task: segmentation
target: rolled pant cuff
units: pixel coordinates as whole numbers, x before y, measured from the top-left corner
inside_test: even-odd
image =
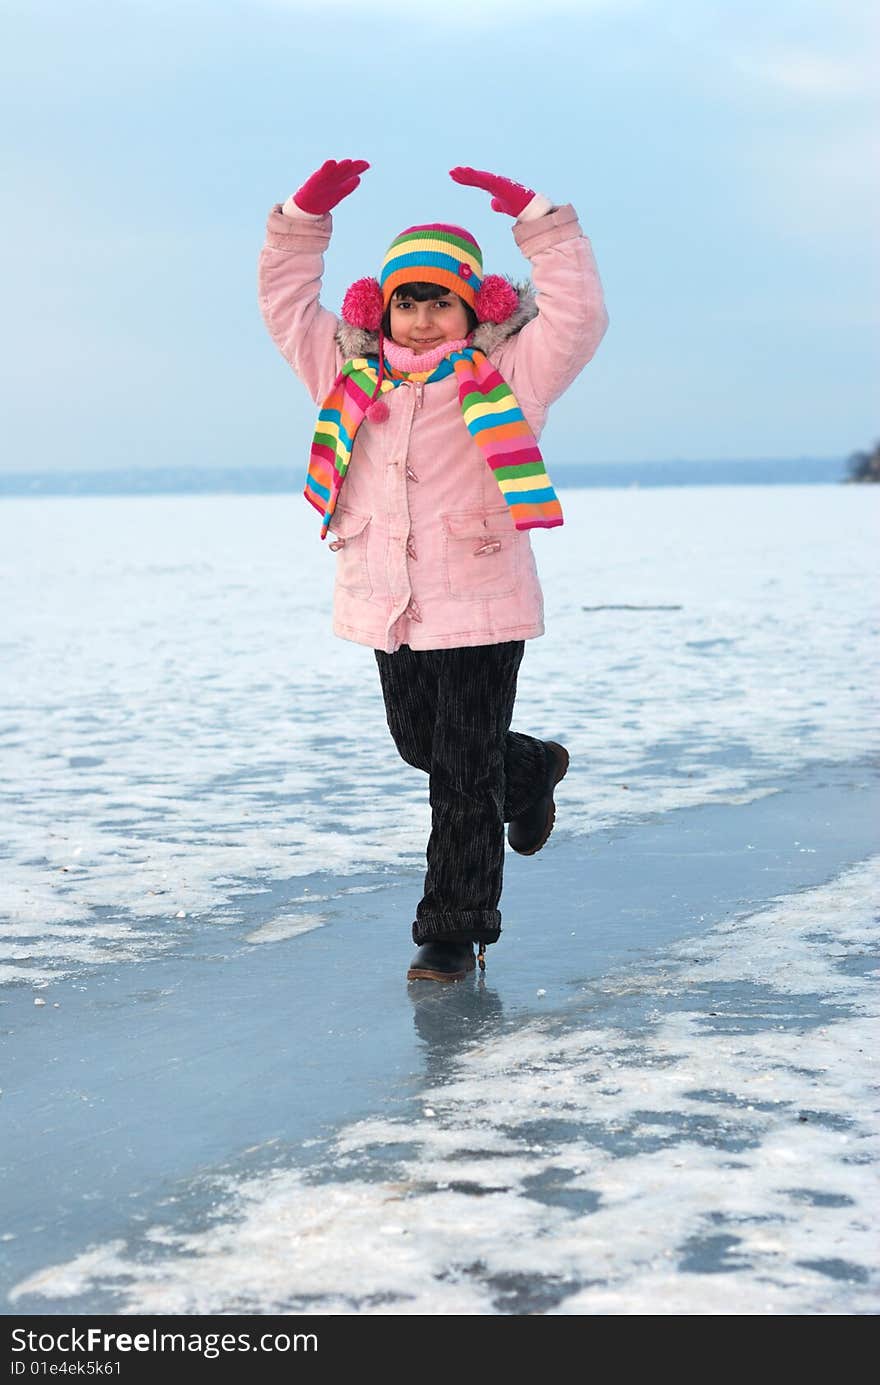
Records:
[[[497,910],[462,910],[417,917],[412,926],[412,940],[417,945],[432,941],[467,942],[490,944],[498,940],[501,930],[501,912]]]

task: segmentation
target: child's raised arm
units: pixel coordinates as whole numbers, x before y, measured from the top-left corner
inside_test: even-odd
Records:
[[[332,232],[331,210],[360,184],[360,174],[370,166],[365,160],[328,160],[284,204],[274,207],[268,219],[266,241],[259,260],[259,302],[263,318],[276,345],[318,403],[323,400],[339,370],[340,362],[335,340],[338,319],[320,304],[319,297],[323,268],[323,256]]]
[[[547,199],[520,184],[496,174],[459,166],[449,172],[454,181],[492,193],[491,209],[516,218],[514,233],[518,246],[531,262],[534,283],[538,293],[539,314],[499,349],[497,365],[521,401],[526,400],[543,411],[569,386],[595,352],[609,324],[601,283],[590,243],[582,231],[572,206],[553,207]]]

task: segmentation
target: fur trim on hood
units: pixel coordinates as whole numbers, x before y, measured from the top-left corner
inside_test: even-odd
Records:
[[[489,356],[537,315],[538,307],[535,293],[531,283],[527,281],[518,284],[511,281],[519,296],[519,305],[510,318],[500,324],[485,322],[479,324],[472,335],[472,346]],[[340,319],[336,333],[336,342],[345,360],[378,353],[378,333],[355,327]]]

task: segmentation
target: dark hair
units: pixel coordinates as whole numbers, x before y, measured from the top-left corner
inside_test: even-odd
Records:
[[[416,302],[423,302],[451,296],[459,297],[454,292],[440,285],[424,281],[417,281],[397,286],[392,296],[406,297]],[[479,319],[469,304],[459,298],[466,313],[469,332],[473,332],[479,324]],[[381,327],[384,336],[391,337],[390,315],[391,307],[390,301],[383,315]]]

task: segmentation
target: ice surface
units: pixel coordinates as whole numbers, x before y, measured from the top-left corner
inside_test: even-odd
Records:
[[[508,857],[504,949],[485,980],[405,994],[406,920],[420,890],[429,820],[425,777],[399,762],[387,731],[372,651],[331,636],[332,558],[301,498],[269,496],[11,499],[0,504],[2,639],[0,970],[8,1058],[0,1111],[13,1149],[27,1132],[28,1162],[4,1170],[3,1280],[12,1312],[249,1313],[867,1314],[877,1312],[876,905],[880,858],[865,860],[871,824],[856,822],[877,748],[876,492],[861,486],[562,492],[566,526],[533,536],[545,589],[548,635],[527,645],[514,728],[565,741],[573,755],[553,839],[535,862]],[[325,1102],[314,1130],[296,1125],[317,1092]],[[557,929],[533,930],[542,908]]]
[[[30,1276],[15,1287],[9,1301],[24,1312],[94,1296],[120,1314],[314,1313],[435,1314],[549,1313],[658,1315],[876,1313],[880,1258],[876,1226],[880,1134],[875,1103],[876,913],[880,857],[821,885],[715,928],[698,941],[666,948],[648,968],[622,968],[585,988],[578,1015],[535,1020],[506,1035],[492,1030],[462,1046],[446,1080],[422,1090],[419,1108],[404,1119],[371,1118],[344,1126],[316,1166],[217,1179],[204,1225],[150,1224],[133,1245],[116,1239]],[[443,1011],[468,1014],[473,988],[427,993],[420,1024],[443,1041]],[[856,965],[873,948],[873,976]]]
[[[429,814],[424,776],[399,761],[387,731],[373,654],[330,633],[333,556],[317,537],[314,513],[298,495],[6,499],[0,506],[0,572],[4,609],[0,799],[3,803],[3,881],[0,902],[0,980],[34,982],[127,957],[152,957],[194,928],[244,918],[242,900],[265,888],[268,928],[277,914],[292,919],[291,898],[312,875],[423,869]],[[565,526],[533,537],[546,596],[548,635],[527,645],[513,727],[566,742],[573,756],[565,788],[564,831],[576,834],[689,804],[748,801],[778,774],[814,760],[846,761],[877,751],[880,656],[875,608],[878,497],[869,487],[797,486],[564,491]],[[670,605],[670,610],[588,610],[597,605]]]

